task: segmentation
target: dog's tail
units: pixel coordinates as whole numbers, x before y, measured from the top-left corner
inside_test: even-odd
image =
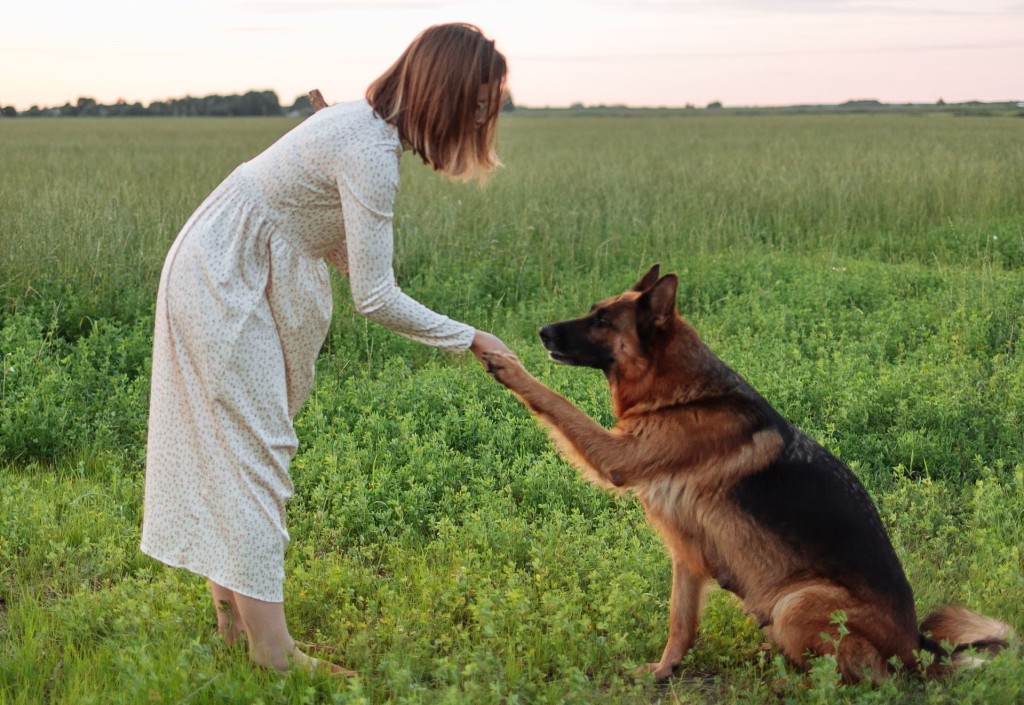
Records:
[[[1013,631],[1009,624],[980,614],[960,606],[948,605],[935,610],[927,616],[921,624],[920,649],[934,655],[935,659],[928,669],[929,675],[942,675],[956,667],[976,667],[984,661],[978,656],[983,653],[994,654],[1009,646]]]

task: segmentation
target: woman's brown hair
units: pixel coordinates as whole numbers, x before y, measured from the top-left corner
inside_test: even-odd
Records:
[[[424,162],[452,178],[467,180],[475,177],[482,180],[500,164],[494,150],[498,114],[502,105],[507,68],[505,58],[475,25],[461,23],[434,25],[418,35],[393,65],[368,87],[366,97],[378,116],[397,127],[400,136]],[[489,97],[482,109],[478,102],[478,93],[483,84],[489,85]]]

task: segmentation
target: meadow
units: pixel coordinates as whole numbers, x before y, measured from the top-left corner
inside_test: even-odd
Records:
[[[295,422],[301,445],[291,469],[297,492],[289,507],[286,597],[293,636],[335,647],[337,660],[361,675],[352,681],[254,671],[242,651],[219,642],[205,581],[139,554],[152,312],[162,259],[183,221],[222,177],[295,124],[291,119],[96,119],[0,120],[0,703],[690,703],[1019,703],[1024,701],[1024,668],[1018,646],[941,682],[903,673],[878,687],[840,685],[831,659],[820,658],[806,675],[787,666],[727,592],[711,590],[697,641],[677,678],[661,687],[632,671],[659,656],[667,631],[669,560],[634,498],[613,496],[580,481],[522,407],[469,356],[454,357],[416,345],[356,316],[342,276],[335,276],[335,316],[318,364],[317,387]],[[919,615],[945,602],[959,602],[1024,628],[1024,118],[894,115],[736,116],[626,116],[510,115],[502,118],[499,150],[505,165],[486,188],[447,182],[406,154],[396,216],[396,275],[405,290],[435,309],[499,335],[542,380],[610,426],[607,388],[600,373],[551,364],[536,339],[539,325],[583,313],[594,301],[624,289],[654,262],[681,275],[678,306],[710,345],[783,413],[851,466],[872,494],[915,591]]]

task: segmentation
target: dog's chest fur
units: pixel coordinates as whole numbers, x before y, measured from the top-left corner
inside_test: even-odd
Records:
[[[774,429],[767,428],[747,436],[745,443],[728,444],[730,451],[689,455],[689,460],[672,463],[671,459],[639,477],[630,487],[638,496],[651,522],[659,532],[675,559],[685,561],[693,573],[713,578],[724,588],[753,603],[747,607],[756,610],[766,583],[781,580],[786,561],[781,558],[787,551],[773,545],[773,541],[732,498],[736,483],[768,466],[780,451],[784,441]]]

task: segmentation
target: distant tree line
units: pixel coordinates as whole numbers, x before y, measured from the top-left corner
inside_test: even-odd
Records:
[[[0,117],[100,117],[155,116],[185,117],[202,116],[226,117],[237,116],[306,116],[313,112],[307,95],[298,96],[290,107],[281,106],[276,91],[250,91],[241,95],[210,95],[203,97],[188,97],[151,102],[147,107],[138,102],[129,103],[122,98],[112,104],[101,104],[91,97],[79,97],[74,105],[70,102],[58,107],[41,107],[33,105],[27,110],[19,112],[12,106],[0,107]],[[511,111],[515,107],[510,95],[502,105],[502,111]]]
[[[241,95],[210,95],[203,97],[186,97],[152,102],[147,107],[138,102],[130,103],[121,99],[112,104],[102,104],[89,97],[80,97],[75,104],[70,103],[57,107],[45,107],[33,106],[21,112],[10,106],[0,108],[0,113],[5,117],[114,117],[137,116],[170,116],[177,117],[210,116],[224,117],[237,116],[277,116],[294,114],[302,115],[311,113],[308,97],[300,95],[290,107],[282,107],[275,91],[250,91]]]

